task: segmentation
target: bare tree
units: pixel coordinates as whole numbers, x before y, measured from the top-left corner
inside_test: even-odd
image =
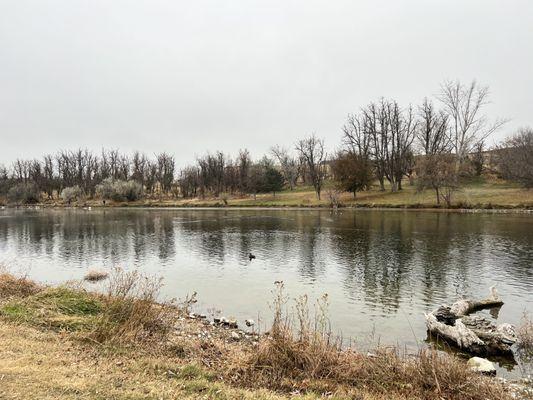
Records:
[[[436,111],[433,105],[428,99],[424,99],[423,105],[419,107],[420,122],[417,132],[418,145],[422,149],[423,155],[419,157],[416,167],[418,189],[423,190],[429,188],[435,190],[437,204],[439,204],[442,197],[450,206],[453,191],[457,188],[457,174],[455,170],[455,155],[451,154],[453,147],[447,124],[449,118],[445,113]]]
[[[119,179],[121,178],[120,171],[120,165],[119,167],[120,159],[120,154],[118,150],[112,149],[114,150],[108,150],[107,153],[109,164],[110,174],[113,179]]]
[[[419,159],[416,166],[418,189],[423,190],[429,188],[435,190],[437,204],[440,204],[441,197],[450,207],[453,193],[458,189],[458,177],[455,166],[456,164],[456,158],[454,154],[433,154]]]
[[[370,137],[370,153],[373,160],[376,176],[379,182],[381,191],[384,191],[386,152],[388,133],[388,125],[386,115],[375,103],[372,103],[362,110],[363,115],[364,133]]]
[[[291,191],[295,188],[298,178],[300,174],[300,163],[298,159],[290,155],[289,150],[283,147],[277,146],[273,146],[271,150],[272,155],[276,158],[280,165],[282,174]]]
[[[471,155],[471,160],[474,171],[476,176],[481,176],[483,172],[484,168],[485,160],[484,154],[485,148],[485,142],[482,140],[475,144],[473,151]]]
[[[396,101],[382,101],[381,112],[384,116],[387,125],[387,130],[381,133],[384,137],[383,141],[386,145],[384,147],[385,163],[384,161],[385,175],[390,183],[393,192],[401,189],[402,178],[406,175],[411,166],[413,158],[411,146],[413,142],[417,125],[414,115],[412,106],[403,112]]]
[[[165,152],[163,152],[156,155],[157,165],[157,180],[159,184],[162,193],[170,193],[174,179],[175,161],[173,156]]]
[[[0,195],[6,195],[8,191],[11,186],[10,181],[8,169],[2,164],[0,164]]]
[[[522,128],[514,135],[508,138],[494,151],[496,164],[500,173],[504,178],[521,183],[525,188],[533,188],[533,129],[529,127]]]
[[[326,154],[324,144],[324,140],[317,138],[315,134],[300,140],[296,143],[295,147],[307,166],[309,176],[318,198],[320,200],[321,191],[325,175],[325,168]]]
[[[13,178],[17,183],[26,183],[29,181],[30,177],[31,161],[27,160],[18,159],[13,162],[12,166],[12,170]]]
[[[420,120],[419,128],[416,135],[419,147],[425,155],[430,155],[448,153],[452,151],[452,142],[448,128],[448,115],[442,111],[436,111],[432,102],[426,98],[425,98],[422,105],[418,108]]]
[[[34,183],[37,189],[41,192],[45,190],[46,184],[45,176],[44,176],[41,162],[38,160],[31,160],[29,163],[29,181]]]
[[[53,156],[48,154],[43,157],[43,173],[45,180],[46,184],[45,185],[44,190],[50,200],[53,198],[54,189],[55,190],[59,191],[59,188],[55,185],[57,185],[54,167]]]
[[[140,151],[135,151],[132,157],[131,166],[131,179],[137,182],[142,186],[144,191],[146,171],[148,166],[148,159],[145,154],[138,152]]]
[[[488,138],[493,133],[499,129],[507,120],[499,119],[491,123],[483,113],[483,109],[489,102],[489,88],[486,86],[480,86],[474,79],[468,86],[457,80],[455,81],[445,81],[441,86],[441,90],[438,98],[442,103],[449,118],[449,127],[454,151],[456,155],[457,165],[457,171],[464,162],[467,156],[474,148],[477,143]]]
[[[190,166],[185,168],[180,171],[180,176],[179,180],[180,190],[183,197],[187,198],[196,196],[199,186],[199,172],[197,166]]]
[[[250,170],[252,163],[249,151],[246,149],[239,151],[237,158],[238,178],[238,182],[239,190],[243,193],[247,193],[249,186],[249,180]]]
[[[366,160],[370,159],[372,147],[372,137],[369,133],[369,128],[371,128],[373,124],[367,119],[371,117],[372,113],[370,111],[368,117],[365,112],[362,117],[355,114],[349,114],[346,124],[343,127],[343,143],[351,153],[356,154]]]
[[[146,192],[152,195],[154,194],[156,187],[157,180],[158,176],[158,163],[150,160],[148,160],[144,179]]]
[[[119,157],[117,161],[117,179],[118,179],[126,181],[129,179],[130,175],[130,161],[128,156],[124,155],[119,155]]]
[[[110,158],[107,151],[104,149],[102,149],[100,160],[98,173],[98,177],[99,181],[102,181],[112,176],[111,168],[110,163]]]

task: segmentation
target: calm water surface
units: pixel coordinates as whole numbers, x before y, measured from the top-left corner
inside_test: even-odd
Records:
[[[138,269],[164,278],[164,296],[181,298],[195,291],[199,295],[198,311],[223,310],[223,315],[267,320],[275,281],[282,280],[290,297],[306,294],[313,300],[326,292],[329,296],[331,322],[334,330],[361,343],[370,340],[399,345],[415,350],[426,338],[423,313],[464,294],[477,297],[485,295],[491,285],[496,284],[505,302],[497,317],[498,321],[518,323],[524,312],[533,310],[533,216],[521,214],[467,214],[432,212],[376,211],[343,211],[335,214],[327,210],[124,210],[7,210],[0,210],[0,262],[26,272],[37,280],[52,283],[81,278],[91,267]],[[247,257],[251,251],[257,258],[250,262]]]

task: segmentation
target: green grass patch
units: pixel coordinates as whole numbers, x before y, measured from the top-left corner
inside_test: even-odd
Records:
[[[26,305],[15,302],[9,303],[0,308],[0,315],[4,316],[10,320],[17,322],[30,322],[33,318],[33,313]]]
[[[76,331],[91,329],[94,324],[96,316],[101,312],[102,306],[95,296],[83,291],[71,289],[64,287],[46,289],[34,295],[21,299],[9,301],[0,307],[0,314],[8,319],[16,322],[27,323],[34,325],[61,330]]]
[[[95,296],[80,290],[75,290],[64,287],[54,288],[48,289],[34,296],[33,299],[37,304],[50,307],[51,309],[55,309],[60,313],[68,315],[76,315],[80,316],[89,315],[94,316],[101,312],[102,308],[101,304],[95,297]]]

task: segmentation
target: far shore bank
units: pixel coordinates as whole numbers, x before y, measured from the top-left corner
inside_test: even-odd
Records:
[[[356,197],[349,193],[340,193],[329,187],[324,188],[319,199],[311,186],[300,186],[292,190],[287,190],[277,193],[247,195],[223,193],[218,196],[183,198],[153,196],[134,201],[117,201],[98,199],[80,199],[68,203],[59,198],[44,200],[37,204],[28,205],[22,207],[89,208],[162,208],[204,209],[278,209],[282,210],[293,209],[376,209],[458,212],[531,212],[533,208],[533,190],[526,189],[509,182],[483,179],[467,183],[453,195],[451,205],[436,201],[435,192],[430,190],[420,191],[413,185],[406,184],[402,190],[397,192],[382,191],[375,187],[370,190],[357,193]],[[4,199],[0,198],[0,207],[17,207],[17,204],[10,204]]]
[[[299,210],[303,211],[308,210],[321,210],[340,211],[344,210],[405,211],[428,212],[473,213],[524,213],[528,214],[533,213],[533,205],[518,205],[514,206],[493,204],[482,205],[478,204],[470,206],[460,205],[456,207],[442,207],[437,205],[433,206],[425,204],[358,204],[334,207],[327,205],[263,205],[225,204],[199,203],[190,204],[163,202],[164,203],[152,202],[145,203],[135,202],[111,203],[103,204],[94,202],[84,203],[85,204],[41,203],[29,205],[18,205],[8,204],[0,207],[0,209],[80,209],[84,210],[93,209],[150,209],[155,210],[159,209],[164,210],[211,210],[215,209],[220,210],[275,210],[284,211],[291,210],[295,211]]]

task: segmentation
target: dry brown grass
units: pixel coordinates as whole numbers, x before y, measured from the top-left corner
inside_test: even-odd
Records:
[[[454,357],[429,350],[420,351],[418,355],[410,357],[402,357],[395,349],[379,349],[373,354],[366,355],[350,350],[343,350],[340,345],[340,340],[334,338],[329,329],[325,311],[327,298],[317,302],[315,320],[311,322],[305,298],[301,299],[296,306],[297,314],[296,324],[282,312],[285,301],[283,294],[279,294],[276,299],[274,321],[269,337],[261,341],[257,349],[235,363],[237,367],[230,373],[234,380],[252,387],[267,387],[277,390],[290,391],[294,390],[327,392],[351,394],[365,391],[381,395],[394,394],[398,396],[413,399],[433,399],[500,400],[510,398],[500,383],[467,370],[464,362]]]
[[[42,289],[42,287],[32,281],[28,279],[24,276],[20,277],[15,276],[9,273],[0,271],[0,299],[5,299],[15,297],[24,297],[32,295],[36,293]]]
[[[95,322],[90,337],[97,342],[117,341],[124,342],[139,342],[144,343],[164,340],[172,328],[178,310],[170,305],[157,303],[161,286],[161,280],[140,275],[137,271],[127,272],[116,268],[111,275],[107,293],[102,299],[103,307]]]
[[[176,321],[179,312],[175,306],[156,304],[161,282],[132,272],[116,270],[111,276],[106,294],[90,293],[78,288],[63,287],[13,291],[14,295],[0,305],[0,375],[2,379],[0,398],[38,398],[139,399],[143,398],[274,399],[291,397],[313,399],[324,396],[333,399],[389,400],[426,399],[504,400],[510,398],[501,383],[466,370],[464,361],[428,350],[407,358],[393,349],[379,349],[372,355],[341,348],[341,341],[332,335],[327,316],[327,296],[316,303],[314,315],[310,316],[306,296],[298,300],[294,319],[286,311],[287,300],[281,285],[274,304],[274,322],[269,335],[262,338],[257,345],[229,340],[229,331],[210,326],[211,338],[200,338],[199,332],[207,329],[200,321],[184,319]],[[187,326],[182,334],[176,335],[176,325]],[[5,282],[19,282],[16,278],[3,277]],[[9,320],[19,324],[5,324]],[[224,333],[217,336],[217,328]]]
[[[521,369],[523,376],[530,376],[533,371],[533,321],[530,314],[524,313],[520,324],[517,330],[517,350],[516,354],[518,359],[519,368]]]
[[[521,350],[528,352],[533,357],[533,321],[528,313],[523,315],[521,322],[517,330],[518,346]]]
[[[279,395],[266,390],[250,390],[235,388],[216,380],[214,376],[197,364],[172,357],[148,355],[144,352],[136,352],[132,349],[126,353],[112,352],[103,352],[92,346],[83,345],[76,341],[71,341],[67,336],[48,331],[37,330],[28,326],[7,324],[0,319],[0,399],[7,400],[35,399],[44,400],[77,400],[81,399],[94,400],[139,400],[143,399],[172,400],[176,399],[185,400],[203,399],[224,400],[240,399],[245,400],[285,400],[292,396]],[[310,395],[300,399],[313,400],[319,397]],[[379,400],[372,397],[364,400]]]
[[[16,322],[63,331],[75,332],[79,337],[100,343],[110,343],[150,345],[155,341],[164,342],[172,327],[178,311],[174,306],[157,303],[161,284],[159,280],[144,276],[136,272],[126,272],[116,268],[111,274],[106,294],[89,292],[76,286],[42,287],[25,278],[19,278],[7,273],[0,275],[0,316]]]

